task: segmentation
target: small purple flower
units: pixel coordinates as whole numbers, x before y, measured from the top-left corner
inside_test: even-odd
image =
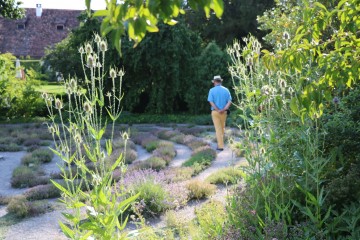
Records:
[[[336,105],[339,104],[340,100],[338,97],[334,97],[333,99],[333,103]]]

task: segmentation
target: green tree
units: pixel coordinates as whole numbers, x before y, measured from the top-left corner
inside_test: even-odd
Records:
[[[4,0],[0,1],[0,16],[11,19],[19,19],[24,17],[24,9],[21,9],[20,6],[22,3],[21,1],[13,0]]]
[[[265,35],[266,31],[260,31],[258,28],[257,16],[263,14],[264,11],[269,9],[274,6],[274,0],[253,0],[249,1],[235,0],[226,0],[224,3],[224,12],[222,17],[218,18],[214,15],[210,15],[210,17],[206,18],[205,14],[193,11],[194,10],[189,9],[186,15],[187,21],[192,29],[201,33],[201,37],[207,42],[214,40],[223,48],[232,43],[234,39],[241,39],[250,33],[260,39]]]
[[[135,46],[144,38],[147,32],[155,32],[159,31],[158,24],[160,19],[167,24],[172,25],[176,24],[175,18],[185,13],[183,7],[189,6],[194,10],[203,9],[208,19],[210,15],[212,9],[217,17],[221,17],[223,13],[223,0],[191,0],[187,1],[177,0],[166,0],[160,1],[156,0],[146,1],[137,1],[127,0],[123,1],[111,0],[106,2],[106,10],[99,10],[93,15],[103,17],[101,28],[102,35],[112,34],[112,40],[113,44],[120,53],[121,45],[121,38],[125,33],[135,42]],[[90,15],[91,0],[85,0],[86,6]]]
[[[196,72],[198,67],[196,59],[200,54],[201,50],[201,39],[197,34],[188,29],[184,23],[180,22],[175,26],[170,26],[163,24],[159,25],[160,31],[156,34],[149,34],[135,49],[132,47],[133,43],[124,41],[123,46],[123,64],[126,71],[124,85],[126,94],[124,98],[124,103],[128,109],[136,111],[144,111],[158,113],[169,113],[187,110],[187,106],[193,102],[186,102],[184,95],[195,82],[201,80],[196,77]]]
[[[202,50],[201,55],[197,59],[197,63],[196,78],[192,80],[191,84],[185,92],[185,97],[190,112],[195,114],[209,112],[210,107],[207,101],[208,92],[211,87],[213,87],[211,80],[212,80],[214,75],[221,75],[224,80],[224,85],[230,88],[232,84],[230,79],[231,79],[227,69],[230,59],[227,53],[221,50],[219,46],[215,42],[211,42]]]
[[[298,81],[298,85],[304,86],[305,90],[296,94],[292,101],[292,108],[295,113],[300,116],[307,114],[313,118],[320,117],[322,114],[324,106],[324,100],[330,101],[335,89],[344,89],[351,86],[359,80],[360,68],[360,58],[359,35],[358,30],[360,26],[359,16],[360,12],[359,6],[360,0],[340,1],[330,1],[325,4],[303,0],[295,7],[295,11],[289,14],[284,19],[279,21],[279,15],[283,6],[278,2],[278,7],[280,10],[274,10],[277,14],[267,14],[261,21],[266,22],[268,18],[273,27],[272,38],[280,40],[272,43],[278,45],[274,52],[264,51],[264,58],[268,68],[276,71],[280,69],[288,71],[292,74],[303,73],[303,77]],[[285,25],[277,26],[278,22],[286,24],[286,19],[288,19],[288,29]]]
[[[79,77],[83,75],[81,60],[79,52],[79,47],[85,42],[89,42],[93,37],[95,32],[99,32],[100,26],[100,22],[98,18],[88,18],[86,14],[82,13],[79,17],[80,22],[80,26],[72,30],[68,37],[59,43],[55,45],[55,47],[51,49],[46,49],[46,54],[44,58],[44,66],[46,69],[49,65],[55,71],[60,72],[65,76],[63,77],[75,76]]]

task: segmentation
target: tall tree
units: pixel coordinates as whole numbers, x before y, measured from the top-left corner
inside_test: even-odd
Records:
[[[24,9],[20,8],[20,6],[22,3],[21,1],[13,0],[1,0],[0,3],[0,16],[11,19],[19,19],[23,17],[24,17]]]
[[[258,30],[257,16],[263,14],[264,11],[269,9],[274,6],[274,0],[251,0],[247,1],[239,0],[224,0],[224,14],[220,19],[213,15],[210,15],[210,18],[207,18],[204,13],[199,13],[189,9],[186,18],[189,25],[193,30],[200,32],[203,39],[208,42],[215,40],[221,47],[232,44],[234,39],[240,39],[247,36],[250,33],[260,39],[264,36],[266,32]]]

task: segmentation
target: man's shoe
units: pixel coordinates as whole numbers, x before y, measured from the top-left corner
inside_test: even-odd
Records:
[[[225,150],[222,148],[217,148],[216,150],[221,151]]]

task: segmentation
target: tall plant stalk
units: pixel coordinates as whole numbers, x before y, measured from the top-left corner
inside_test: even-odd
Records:
[[[114,187],[113,170],[118,169],[124,174],[126,170],[123,155],[119,156],[115,163],[110,166],[106,162],[106,157],[112,155],[112,141],[114,137],[114,125],[120,114],[121,107],[123,70],[118,71],[112,68],[106,73],[104,66],[107,44],[100,36],[95,35],[94,40],[79,48],[84,74],[84,81],[80,82],[73,78],[64,82],[68,99],[67,110],[61,99],[55,99],[47,94],[43,94],[49,111],[51,123],[49,125],[49,129],[52,134],[55,146],[53,152],[62,159],[64,164],[60,166],[64,181],[51,181],[62,193],[61,200],[69,210],[63,213],[68,223],[59,222],[61,228],[66,236],[72,239],[121,239],[127,237],[123,230],[127,223],[126,210],[138,195],[126,198],[123,188]],[[112,92],[104,93],[104,82],[109,77],[112,81]],[[110,139],[103,139],[107,128],[108,117],[112,123]],[[102,117],[105,111],[109,114],[106,118]],[[102,147],[105,142],[105,148]]]

